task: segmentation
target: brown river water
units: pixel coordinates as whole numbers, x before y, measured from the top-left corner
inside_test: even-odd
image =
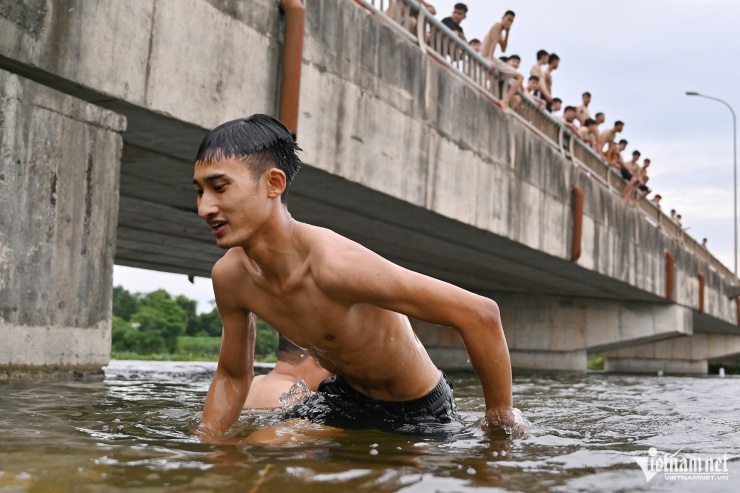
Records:
[[[302,492],[529,492],[740,491],[740,377],[681,377],[588,375],[521,375],[514,378],[514,401],[531,425],[523,437],[512,439],[487,439],[475,425],[482,415],[484,403],[477,378],[471,373],[452,374],[458,406],[468,427],[448,438],[399,435],[370,430],[348,431],[333,437],[299,441],[290,446],[253,446],[242,443],[251,432],[276,421],[271,413],[245,412],[224,444],[203,444],[193,435],[215,367],[215,363],[114,361],[107,367],[104,382],[0,382],[0,492]],[[669,477],[661,469],[648,480],[635,459],[655,459],[678,452],[677,457],[716,461],[716,475],[681,473]]]

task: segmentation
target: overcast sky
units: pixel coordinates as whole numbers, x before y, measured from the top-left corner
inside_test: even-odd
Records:
[[[626,122],[622,137],[629,141],[628,153],[635,149],[652,159],[650,188],[663,195],[663,210],[677,209],[689,234],[698,240],[707,236],[709,250],[732,270],[734,263],[733,226],[733,141],[731,112],[723,105],[706,99],[685,96],[686,91],[695,91],[727,101],[736,111],[740,111],[740,90],[738,80],[740,0],[577,0],[562,1],[546,0],[508,1],[470,0],[468,17],[462,24],[468,39],[481,38],[508,8],[517,13],[510,36],[507,54],[519,54],[522,59],[522,71],[527,74],[539,49],[557,53],[561,59],[560,66],[553,76],[553,95],[562,99],[566,105],[579,103],[581,92],[592,92],[591,113],[604,112],[609,124],[618,119]],[[161,288],[199,300],[200,311],[210,310],[213,297],[210,280],[197,278],[192,286],[184,276],[115,267],[114,283],[133,291],[146,292]],[[432,0],[440,20],[452,12],[455,1]]]

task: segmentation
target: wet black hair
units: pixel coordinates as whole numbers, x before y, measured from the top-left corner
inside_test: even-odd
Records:
[[[622,139],[617,143],[622,144],[626,146],[628,143],[629,142],[625,139]]]
[[[591,97],[591,93],[587,91],[583,93],[582,96],[582,97],[585,96]]]
[[[469,43],[471,46],[474,42],[475,43],[481,44],[481,41],[477,38],[475,38],[471,40],[470,39]]]
[[[557,102],[562,103],[562,100],[559,98],[553,98],[552,100],[552,104],[553,103]]]
[[[537,53],[536,59],[538,60],[543,56],[549,56],[548,52],[545,50],[539,50]]]
[[[508,15],[512,15],[510,16],[515,17],[515,13],[513,11],[509,10],[507,10],[504,15],[504,17]]]
[[[521,61],[521,57],[519,55],[515,54],[509,57],[509,60],[517,60]]]
[[[589,118],[587,118],[584,123],[584,127],[585,125],[586,127],[590,125],[598,123],[596,121],[596,120]]]
[[[218,126],[205,137],[199,148],[195,159],[196,163],[208,163],[231,158],[243,160],[251,167],[255,181],[266,171],[274,167],[284,172],[286,177],[286,188],[281,197],[282,203],[287,203],[288,188],[300,167],[301,162],[296,153],[301,150],[295,142],[287,128],[275,118],[262,114],[255,114],[251,116],[231,121]]]
[[[599,117],[599,115],[604,116],[604,113],[602,112],[597,112],[595,116],[595,117]]]
[[[574,111],[575,113],[576,109],[574,106],[573,106],[566,106],[563,112]]]
[[[465,12],[466,13],[468,12],[468,8],[466,4],[462,3],[456,3],[453,10],[460,10]]]
[[[539,82],[539,77],[534,75],[531,75],[528,80],[531,81],[535,81]]]
[[[615,127],[619,125],[623,125],[625,124],[621,121],[617,120],[614,125],[615,125]]]
[[[549,55],[548,59],[548,63],[551,63],[556,60],[560,60],[560,57],[554,53],[553,53]]]

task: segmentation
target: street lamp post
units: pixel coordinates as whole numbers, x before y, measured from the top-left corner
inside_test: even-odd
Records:
[[[701,97],[719,102],[727,106],[731,112],[733,119],[733,153],[734,175],[733,189],[734,195],[734,274],[737,279],[738,273],[738,217],[737,194],[737,141],[736,116],[734,110],[726,101],[713,97],[701,94],[694,91],[687,91],[686,96],[696,96]]]

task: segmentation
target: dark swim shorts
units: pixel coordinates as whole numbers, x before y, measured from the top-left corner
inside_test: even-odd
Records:
[[[625,181],[629,181],[632,179],[633,175],[626,167],[622,166],[620,170],[622,176]]]
[[[446,375],[442,374],[438,383],[428,394],[416,399],[405,401],[385,401],[372,398],[355,390],[340,376],[329,378],[319,385],[318,392],[283,413],[282,419],[303,418],[313,422],[346,429],[375,428],[396,431],[415,431],[418,426],[424,430],[435,425],[456,424],[463,423],[457,411],[453,395],[453,385]]]

